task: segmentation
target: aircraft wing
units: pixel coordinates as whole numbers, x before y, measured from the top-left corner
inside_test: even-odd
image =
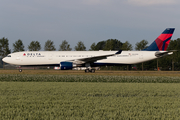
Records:
[[[89,63],[94,62],[98,60],[107,59],[107,57],[119,54],[121,54],[122,50],[119,50],[119,51],[113,54],[104,55],[91,57],[84,58],[80,59],[72,60],[73,63],[81,64],[85,63]]]

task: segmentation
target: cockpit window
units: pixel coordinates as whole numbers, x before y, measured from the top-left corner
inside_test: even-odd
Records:
[[[11,55],[7,55],[7,57],[11,57]]]

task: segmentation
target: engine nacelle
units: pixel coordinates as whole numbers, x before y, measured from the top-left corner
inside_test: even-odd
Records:
[[[76,67],[76,65],[75,65],[71,62],[60,62],[60,69],[63,70],[69,70],[73,68],[74,67]]]

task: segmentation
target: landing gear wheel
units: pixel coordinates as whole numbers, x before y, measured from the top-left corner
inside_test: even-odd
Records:
[[[91,69],[91,73],[95,73],[95,69]]]
[[[19,72],[22,72],[22,69],[19,69]]]
[[[86,69],[85,72],[88,73],[89,71],[89,69]]]

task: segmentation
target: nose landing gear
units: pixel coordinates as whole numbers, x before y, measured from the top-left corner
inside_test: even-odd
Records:
[[[21,66],[19,66],[19,72],[22,72]]]

